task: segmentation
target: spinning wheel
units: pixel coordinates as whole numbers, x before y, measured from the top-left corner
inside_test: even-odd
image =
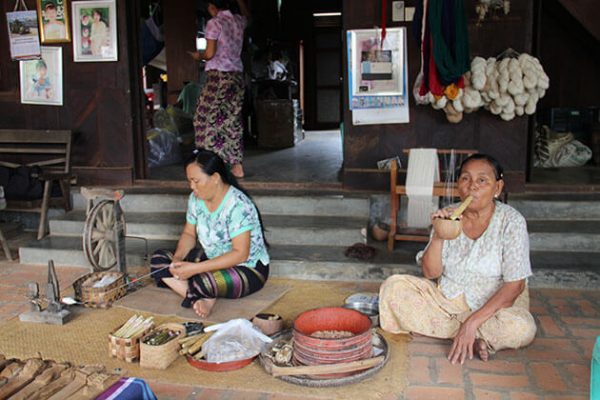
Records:
[[[83,245],[84,253],[87,259],[93,267],[95,271],[105,271],[109,270],[117,265],[124,265],[124,260],[120,260],[125,256],[124,248],[125,234],[125,218],[119,203],[120,196],[116,196],[109,200],[105,199],[98,202],[92,206],[92,202],[89,198],[88,210],[83,233]]]

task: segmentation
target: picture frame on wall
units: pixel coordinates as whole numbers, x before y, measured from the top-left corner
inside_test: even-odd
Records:
[[[68,7],[67,0],[36,0],[37,6],[38,23],[40,31],[40,39],[43,44],[69,42],[71,41],[69,23]]]
[[[41,46],[41,58],[37,60],[20,61],[20,81],[21,103],[26,104],[48,105],[59,106],[63,106],[63,89],[62,48],[57,46],[51,47],[45,46]]]
[[[406,27],[388,28],[384,39],[380,29],[369,29],[347,30],[349,108],[352,112],[352,125],[410,123],[407,73],[408,69],[407,56]]]
[[[402,96],[404,92],[404,68],[405,60],[404,56],[405,32],[402,28],[388,28],[383,44],[380,29],[361,29],[348,31],[348,38],[349,50],[348,57],[349,64],[351,96]]]
[[[75,62],[109,62],[118,60],[117,29],[116,0],[99,0],[97,1],[72,1],[72,8],[71,12],[72,16],[73,38],[73,53]]]

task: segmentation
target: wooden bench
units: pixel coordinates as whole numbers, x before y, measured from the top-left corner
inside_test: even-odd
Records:
[[[22,166],[39,167],[40,171],[37,177],[43,184],[43,195],[41,199],[35,200],[7,200],[7,211],[34,211],[40,213],[40,220],[37,238],[40,239],[49,233],[48,210],[50,206],[54,207],[61,206],[67,211],[72,209],[70,190],[71,181],[75,179],[75,175],[71,171],[71,157],[72,132],[67,130],[34,130],[0,129],[0,166],[15,168]],[[51,197],[51,190],[54,182],[59,182],[62,197]]]

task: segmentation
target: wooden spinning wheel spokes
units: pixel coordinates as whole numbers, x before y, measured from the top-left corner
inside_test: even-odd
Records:
[[[84,254],[93,267],[95,271],[105,271],[114,267],[117,263],[117,228],[118,230],[115,208],[115,202],[112,200],[102,200],[93,206],[90,210],[87,216],[84,228],[83,241]],[[119,223],[125,228],[125,221],[124,214],[121,213]]]

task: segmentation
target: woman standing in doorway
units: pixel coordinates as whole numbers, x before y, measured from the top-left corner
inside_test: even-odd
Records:
[[[241,114],[244,92],[243,65],[241,59],[241,53],[243,45],[244,31],[249,13],[244,0],[237,0],[242,15],[234,14],[229,10],[229,0],[208,0],[208,11],[212,17],[206,25],[205,37],[207,41],[206,49],[190,53],[195,60],[206,60],[205,70],[207,74],[206,83],[199,97],[194,119],[195,137],[196,147],[206,149],[218,153],[230,167],[233,175],[237,178],[241,178],[245,175],[242,167],[243,149],[243,130]]]

